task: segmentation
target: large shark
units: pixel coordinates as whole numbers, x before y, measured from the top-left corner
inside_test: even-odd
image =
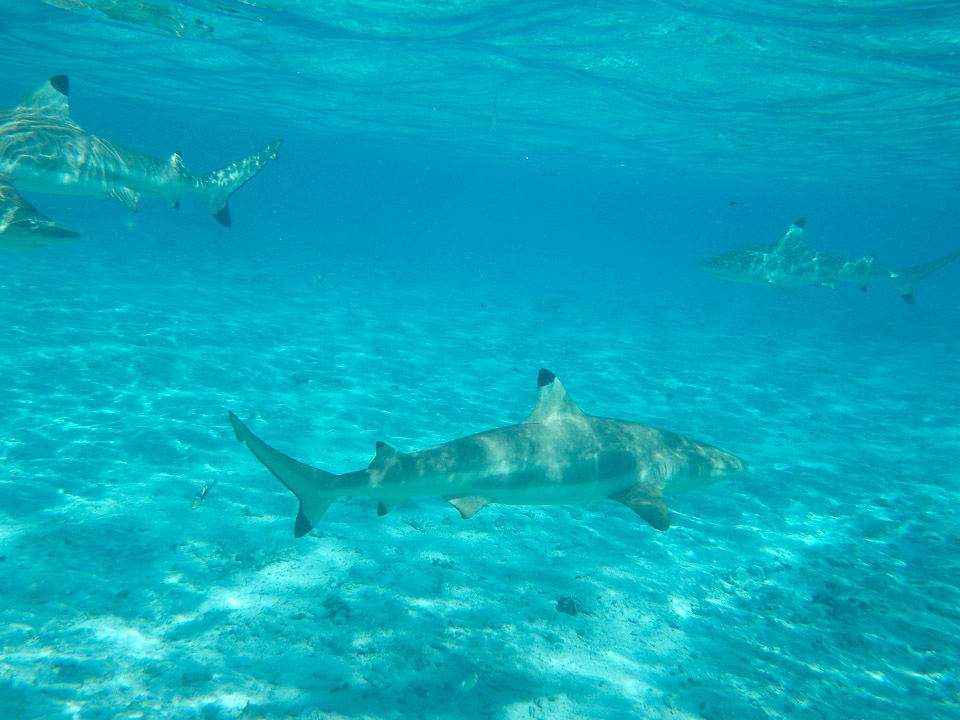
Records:
[[[237,438],[301,501],[294,529],[296,538],[308,533],[337,497],[368,496],[379,501],[378,514],[383,515],[407,497],[438,494],[455,506],[463,518],[469,518],[488,503],[519,505],[579,504],[611,499],[625,504],[658,530],[667,530],[671,521],[662,493],[702,488],[747,470],[747,463],[729,453],[677,434],[633,422],[587,415],[579,409],[553,373],[543,368],[538,377],[539,397],[533,412],[520,424],[493,429],[407,455],[379,441],[374,459],[366,469],[338,475],[303,464],[277,451],[256,437],[232,412],[229,417]]]
[[[67,76],[57,75],[52,77],[23,102],[10,110],[0,111],[0,181],[14,186],[17,190],[90,196],[100,199],[115,198],[135,212],[140,195],[160,196],[177,209],[180,197],[188,193],[198,193],[208,209],[221,224],[229,226],[231,222],[227,201],[230,195],[258,173],[266,163],[275,158],[282,141],[276,140],[252,155],[222,168],[197,176],[188,171],[178,152],[165,160],[152,157],[85,132],[70,118],[68,101],[69,85]]]
[[[42,214],[31,204],[21,197],[13,186],[0,179],[0,247],[39,247],[69,241],[80,235],[68,227]]]
[[[753,245],[730,251],[705,259],[699,263],[700,267],[718,277],[738,282],[772,286],[799,295],[790,288],[802,286],[821,285],[833,288],[836,282],[846,282],[859,285],[864,292],[872,282],[890,283],[907,303],[914,305],[913,285],[960,255],[959,251],[935,261],[894,272],[878,267],[873,256],[852,260],[812,249],[803,243],[803,229],[806,221],[802,218],[794,222],[776,243]]]

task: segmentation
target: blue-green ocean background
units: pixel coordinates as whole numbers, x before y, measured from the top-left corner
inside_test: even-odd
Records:
[[[233,228],[220,228],[193,195],[177,211],[146,197],[136,215],[113,201],[29,193],[39,210],[83,233],[73,244],[0,255],[0,716],[14,718],[819,718],[960,717],[960,529],[955,510],[960,499],[960,265],[948,265],[918,285],[913,308],[887,287],[810,288],[810,298],[714,279],[696,266],[706,255],[775,239],[801,215],[810,246],[898,270],[960,249],[960,7],[950,2],[354,2],[0,0],[0,107],[13,106],[54,73],[70,75],[72,117],[87,131],[162,158],[177,150],[195,173],[224,165],[282,136],[281,156],[232,198]],[[381,519],[365,499],[338,501],[309,538],[292,538],[295,501],[233,438],[225,418],[230,408],[284,452],[337,473],[364,466],[379,439],[409,451],[523,418],[534,403],[538,368],[552,368],[585,411],[664,427],[723,447],[751,462],[751,474],[699,492],[668,497],[675,526],[661,535],[620,506],[488,508],[467,522],[437,498],[411,500]],[[580,615],[557,610],[565,595],[579,599]],[[206,502],[190,511],[195,492],[216,480]]]

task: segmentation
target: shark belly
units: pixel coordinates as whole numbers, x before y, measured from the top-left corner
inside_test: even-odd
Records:
[[[604,448],[591,430],[580,423],[570,423],[570,427],[558,430],[557,426],[518,425],[485,432],[404,456],[402,473],[397,474],[392,482],[375,485],[377,492],[371,494],[380,499],[380,494],[389,495],[395,500],[422,494],[440,494],[445,497],[469,496],[482,498],[488,502],[515,505],[578,504],[601,501],[637,482],[637,459],[627,450]]]

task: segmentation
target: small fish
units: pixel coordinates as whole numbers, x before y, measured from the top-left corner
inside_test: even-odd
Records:
[[[211,489],[218,483],[215,479],[213,481],[205,485],[194,497],[191,509],[196,509],[203,503]]]
[[[468,692],[476,686],[478,681],[478,673],[474,672],[464,678],[461,682],[458,688],[458,692]]]

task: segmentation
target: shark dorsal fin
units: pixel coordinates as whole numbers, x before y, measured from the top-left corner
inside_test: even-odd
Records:
[[[786,249],[796,247],[803,246],[803,229],[805,225],[805,218],[800,218],[792,224],[778,241],[777,245],[778,249]]]
[[[182,157],[181,153],[175,151],[171,156],[169,160],[170,165],[179,173],[182,172],[187,172],[187,169]]]
[[[570,397],[557,377],[549,370],[541,369],[538,378],[538,401],[533,411],[523,422],[528,423],[543,423],[565,418],[580,417],[584,414]]]
[[[56,75],[51,78],[18,106],[18,110],[55,119],[61,122],[70,122],[68,97],[69,93],[69,82],[66,75]]]
[[[375,457],[371,463],[371,467],[384,465],[389,460],[402,454],[391,446],[381,441],[377,441],[376,446],[376,452]]]

